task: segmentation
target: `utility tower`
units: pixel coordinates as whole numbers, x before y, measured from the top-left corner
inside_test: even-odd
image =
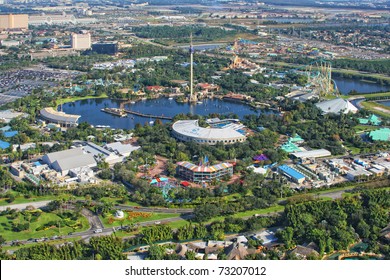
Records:
[[[193,74],[193,59],[194,49],[192,43],[192,34],[191,32],[190,41],[190,95],[189,102],[197,102],[197,97],[195,93],[194,95]]]

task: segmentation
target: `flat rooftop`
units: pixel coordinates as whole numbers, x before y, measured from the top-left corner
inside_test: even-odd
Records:
[[[41,109],[40,113],[43,118],[60,122],[73,123],[77,123],[78,119],[82,116],[78,115],[76,115],[66,114],[66,113],[54,110],[54,108],[50,107],[45,108]]]

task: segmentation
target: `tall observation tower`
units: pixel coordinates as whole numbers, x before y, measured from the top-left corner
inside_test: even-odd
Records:
[[[197,97],[195,93],[194,95],[193,76],[193,59],[194,49],[192,43],[192,34],[191,32],[190,41],[190,77],[190,95],[189,102],[197,102]]]

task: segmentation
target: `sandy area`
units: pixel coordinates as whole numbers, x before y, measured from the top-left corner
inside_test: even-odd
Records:
[[[374,109],[385,113],[388,114],[390,114],[390,110],[380,107],[374,107]]]

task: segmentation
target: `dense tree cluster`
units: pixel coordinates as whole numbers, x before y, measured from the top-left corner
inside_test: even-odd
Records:
[[[88,260],[93,259],[116,260],[122,260],[127,259],[123,253],[123,243],[121,239],[111,236],[104,236],[102,237],[92,237],[88,244],[81,241],[75,242],[68,242],[61,246],[50,245],[46,243],[19,249],[9,258],[21,260]]]
[[[233,36],[238,32],[234,31],[228,31],[224,29],[220,28],[214,28],[197,26],[195,25],[191,26],[187,25],[183,26],[170,26],[166,25],[164,26],[143,26],[133,27],[132,30],[138,37],[145,38],[170,39],[176,39],[177,42],[182,43],[186,43],[190,41],[190,35],[192,32],[194,40],[205,41],[211,41],[219,38],[223,38],[227,36]]]
[[[347,249],[349,245],[360,239],[367,240],[372,243],[378,240],[380,230],[390,222],[388,212],[390,204],[390,194],[388,190],[363,191],[361,198],[356,196],[334,201],[315,201],[291,205],[286,206],[285,210],[286,224],[286,228],[278,233],[280,240],[285,244],[287,248],[292,248],[296,245],[305,243],[314,242],[319,246],[320,254],[333,252],[335,250],[342,250]]]

